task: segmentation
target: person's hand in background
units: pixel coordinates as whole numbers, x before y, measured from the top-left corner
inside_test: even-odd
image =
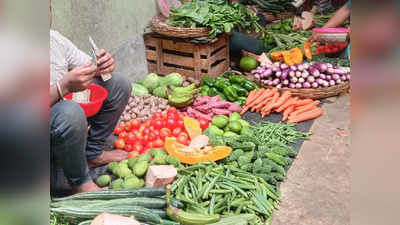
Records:
[[[97,75],[99,75],[113,72],[115,68],[115,61],[109,52],[108,52],[103,49],[101,49],[97,55],[98,60],[97,61],[98,72]]]
[[[87,89],[92,81],[96,74],[96,68],[91,61],[88,64],[81,66],[75,68],[68,72],[60,82],[61,89],[63,94],[82,91]]]
[[[293,31],[296,31],[304,29],[302,27],[302,20],[301,18],[296,16],[295,18],[294,16],[293,27]]]

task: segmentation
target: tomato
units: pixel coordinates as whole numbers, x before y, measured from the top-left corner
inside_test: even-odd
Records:
[[[140,131],[135,131],[134,133],[139,141],[141,138],[142,140],[143,136]]]
[[[160,133],[160,131],[159,130],[156,130],[152,131],[152,133],[154,136],[159,137]]]
[[[152,149],[153,147],[154,149],[154,142],[151,141],[147,143],[146,148]]]
[[[114,146],[118,149],[124,149],[125,147],[125,141],[122,139],[119,138],[114,142]]]
[[[158,139],[154,141],[153,144],[155,148],[163,148],[164,146],[164,142],[160,139]]]
[[[151,124],[154,128],[159,130],[160,129],[163,127],[163,124],[161,119],[155,119],[157,120],[153,120],[151,123]]]
[[[122,132],[117,136],[120,138],[125,140],[125,139],[128,135],[128,133],[124,131]]]
[[[133,129],[135,129],[135,130],[140,128],[141,124],[141,121],[137,119],[132,119],[130,122]]]
[[[171,118],[169,118],[166,122],[166,127],[170,129],[171,130],[175,129],[177,126],[177,124],[175,120]]]
[[[179,135],[182,131],[182,129],[178,127],[179,128],[175,128],[172,132],[172,135],[176,137],[180,136]]]
[[[157,136],[152,132],[148,134],[148,139],[149,141],[153,141],[156,140]]]
[[[132,130],[132,125],[130,121],[126,122],[124,125],[125,131],[129,132],[130,131]]]
[[[166,137],[170,137],[171,135],[171,130],[167,128],[162,128],[160,131],[160,136],[163,141]]]
[[[133,133],[129,133],[126,139],[125,140],[127,144],[133,144],[137,142],[137,136]]]
[[[173,114],[177,113],[177,109],[174,107],[169,107],[167,110],[167,114]]]
[[[192,141],[188,139],[186,143],[183,145],[189,146],[191,142]]]
[[[133,145],[131,144],[126,144],[125,149],[126,152],[130,152],[133,151]]]
[[[142,135],[147,135],[151,132],[150,128],[145,128],[142,133],[144,134]]]
[[[188,140],[188,136],[187,134],[182,132],[177,138],[177,140],[179,143],[187,145]]]
[[[168,119],[167,118],[167,114],[164,112],[163,111],[161,119],[164,120]]]
[[[145,128],[149,128],[150,126],[151,121],[149,120],[147,120],[144,124]]]
[[[198,118],[200,119],[197,119],[200,124],[200,126],[203,131],[208,128],[209,124],[209,121],[207,119],[203,118]]]
[[[133,151],[135,151],[139,153],[140,155],[142,153],[144,148],[143,147],[140,143],[135,143],[137,144],[133,145]]]
[[[155,119],[161,119],[162,118],[162,114],[159,112],[155,113],[154,113],[152,118]]]
[[[123,126],[119,125],[117,125],[114,130],[114,134],[118,135],[123,132],[125,128]]]
[[[179,118],[176,123],[178,125],[176,126],[183,129],[184,127],[184,122],[182,118]]]
[[[130,151],[132,152],[129,152],[128,156],[129,160],[131,158],[135,158],[139,157],[140,153],[139,155],[139,152],[135,151]]]

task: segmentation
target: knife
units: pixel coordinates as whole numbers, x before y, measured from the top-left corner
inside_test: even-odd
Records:
[[[92,47],[92,50],[97,54],[99,54],[100,50],[96,45],[93,40],[91,36],[89,36],[89,41]],[[102,79],[104,82],[109,80],[110,78],[111,80],[112,75],[109,73],[105,73],[107,74],[101,74]]]

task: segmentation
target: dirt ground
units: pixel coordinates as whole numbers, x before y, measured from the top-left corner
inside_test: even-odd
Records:
[[[311,130],[313,134],[310,140],[304,142],[299,154],[288,172],[287,180],[281,184],[281,190],[283,198],[280,204],[280,209],[276,211],[271,224],[274,225],[346,225],[350,224],[350,216],[349,212],[350,204],[350,99],[349,95],[327,99],[323,105],[324,115],[316,120],[312,126]]]

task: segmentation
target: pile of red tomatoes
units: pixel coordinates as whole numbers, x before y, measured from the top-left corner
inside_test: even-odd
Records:
[[[320,45],[316,50],[316,55],[323,54],[327,54],[336,53],[342,51],[346,48],[348,44],[347,42],[342,42],[344,43],[328,43],[324,45]]]
[[[129,157],[134,157],[147,152],[153,148],[163,148],[165,139],[167,137],[176,137],[178,142],[182,144],[189,145],[190,141],[189,136],[185,128],[183,118],[183,114],[173,107],[169,107],[166,114],[159,113],[155,113],[153,117],[142,123],[139,119],[134,119],[125,123],[123,125],[117,125],[114,130],[115,135],[119,135],[117,139],[114,143],[114,146],[118,149],[124,150],[130,153]],[[205,130],[209,125],[209,121],[200,117],[198,120],[202,129]]]

